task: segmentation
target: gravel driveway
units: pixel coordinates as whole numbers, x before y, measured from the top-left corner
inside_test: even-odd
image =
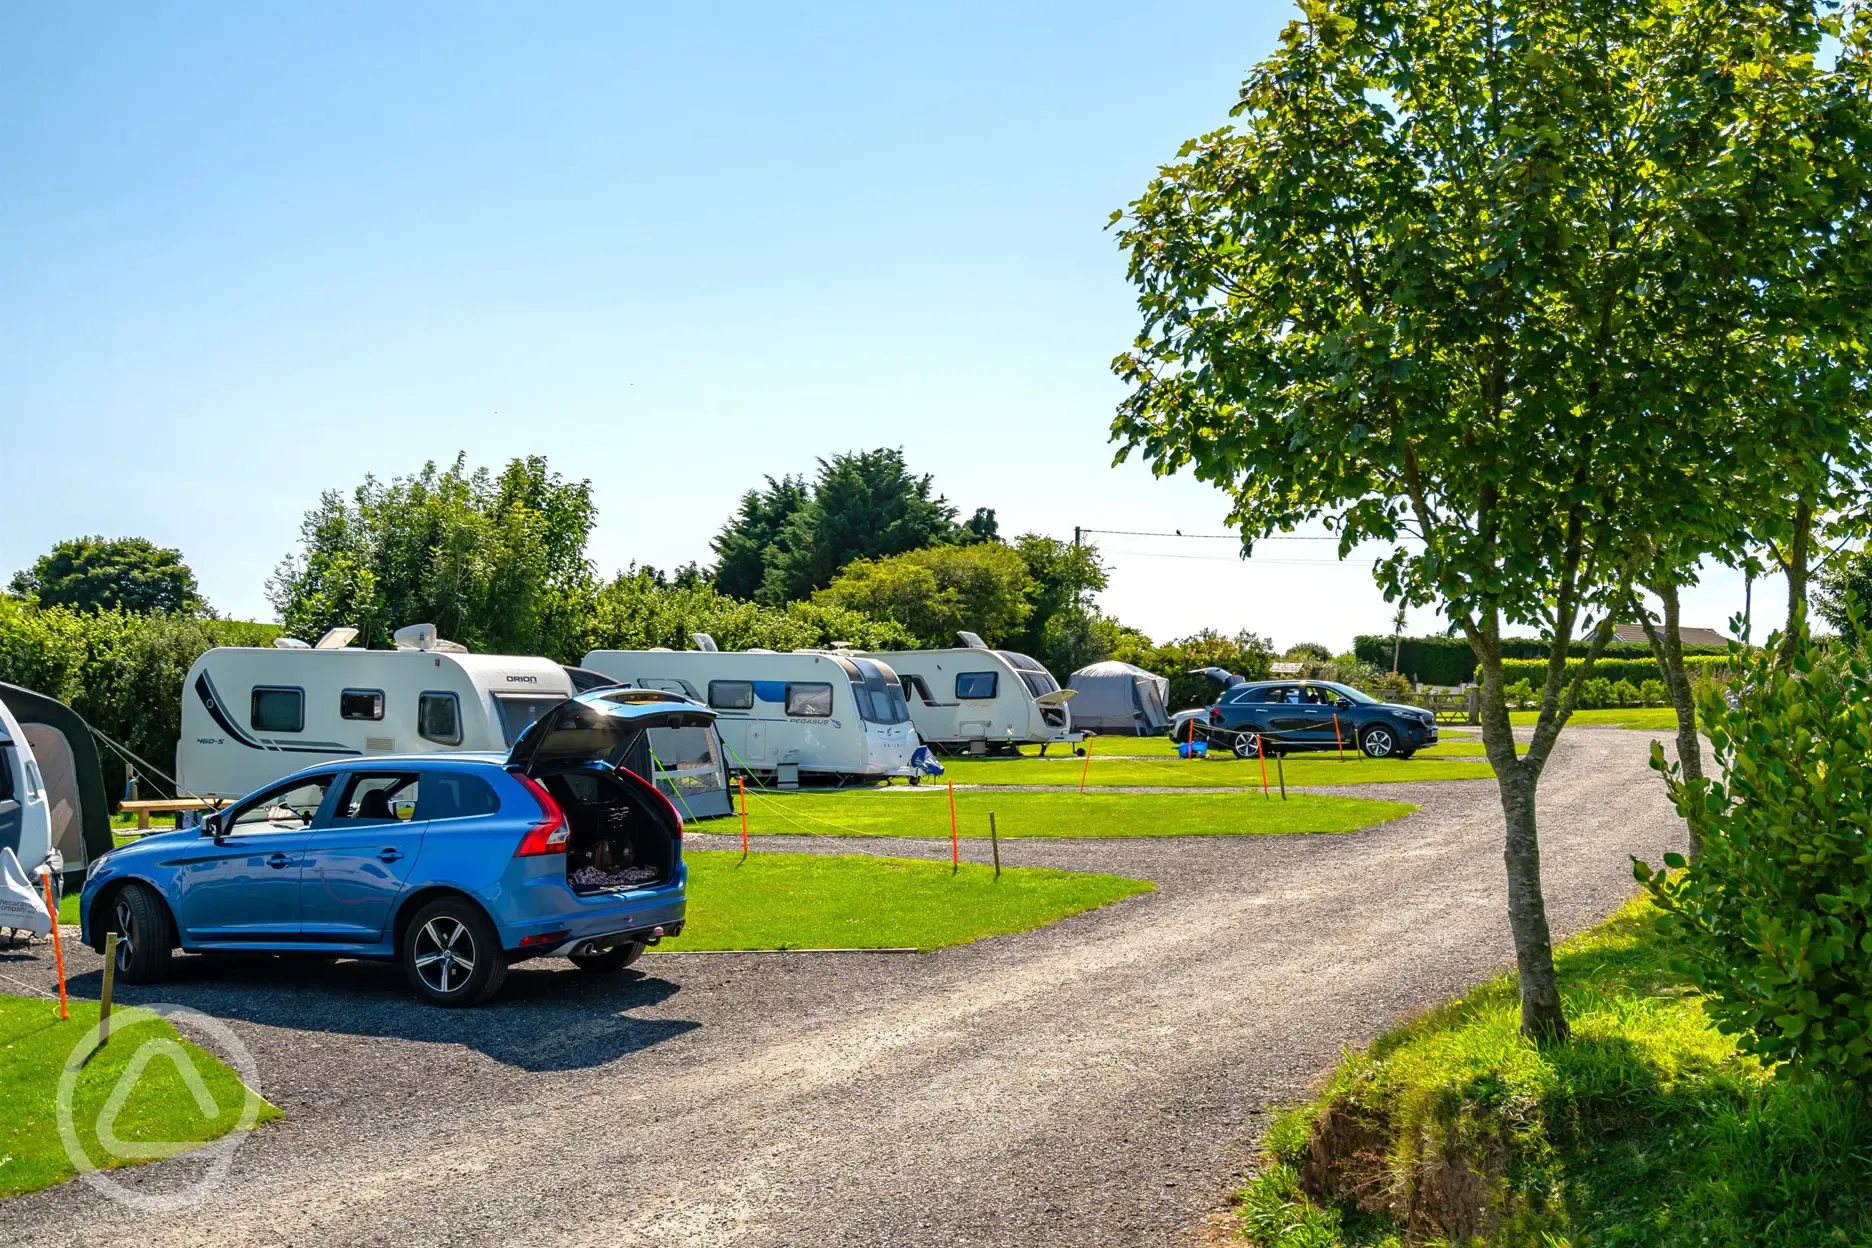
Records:
[[[449,1013],[414,1003],[393,967],[179,959],[177,981],[121,997],[181,1002],[228,1020],[257,1057],[265,1094],[289,1115],[253,1135],[207,1203],[183,1213],[138,1215],[77,1183],[0,1204],[0,1243],[390,1245],[1132,1245],[1188,1242],[1225,1200],[1267,1107],[1292,1099],[1342,1049],[1486,976],[1509,958],[1496,787],[1487,780],[1356,787],[1357,794],[1419,802],[1421,813],[1368,832],[1340,836],[1004,842],[1004,862],[1117,871],[1160,881],[1160,890],[1041,930],[927,955],[649,955],[636,975],[585,977],[561,961],[525,964],[491,1007]],[[1645,760],[1647,734],[1576,728],[1565,733],[1541,787],[1547,896],[1558,935],[1584,928],[1633,892],[1627,858],[1678,847],[1682,832]],[[947,855],[948,843],[771,838],[759,850]],[[200,1163],[184,1158],[118,1176],[152,1192],[168,1189]],[[0,975],[44,983],[49,958],[0,955]],[[97,959],[79,952],[74,991],[95,995]],[[971,859],[988,855],[986,842],[963,842]]]

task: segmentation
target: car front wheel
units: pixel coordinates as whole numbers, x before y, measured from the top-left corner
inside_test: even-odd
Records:
[[[1376,759],[1398,756],[1400,750],[1399,738],[1394,730],[1383,725],[1372,725],[1364,730],[1360,738],[1360,747],[1366,756]]]
[[[141,883],[129,883],[112,898],[108,930],[117,933],[116,974],[127,983],[139,984],[159,982],[168,976],[173,942],[173,932],[167,907],[153,889]]]
[[[411,987],[427,1002],[446,1007],[468,1006],[492,997],[503,983],[508,966],[494,925],[478,907],[461,899],[445,898],[425,906],[412,918],[404,937],[400,959]]]

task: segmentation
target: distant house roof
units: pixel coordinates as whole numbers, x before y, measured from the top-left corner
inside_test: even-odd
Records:
[[[1729,639],[1714,629],[1680,626],[1680,636],[1683,644],[1702,646],[1727,646]],[[1648,639],[1644,626],[1637,623],[1617,625],[1614,635],[1617,641],[1646,643]]]

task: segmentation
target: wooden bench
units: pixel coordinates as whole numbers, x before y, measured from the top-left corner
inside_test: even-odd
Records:
[[[188,811],[219,808],[227,803],[219,799],[189,798],[173,798],[169,799],[127,800],[121,803],[119,810],[137,815],[137,829],[139,833],[146,833],[151,830],[150,815],[161,813],[179,813]]]

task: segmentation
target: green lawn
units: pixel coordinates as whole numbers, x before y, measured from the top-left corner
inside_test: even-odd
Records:
[[[1090,748],[1095,758],[1129,757],[1177,759],[1177,744],[1160,734],[1146,737],[1102,736],[1093,739]],[[1480,754],[1482,750],[1480,735],[1469,737],[1460,733],[1452,733],[1448,724],[1439,728],[1442,735],[1439,745],[1419,752],[1418,757],[1444,756],[1469,753]],[[1071,758],[1070,752],[1059,747],[1050,747],[1046,758],[1050,760]],[[1023,748],[1023,757],[1038,757],[1037,746]],[[1226,748],[1218,745],[1215,752],[1224,753]],[[1348,754],[1354,748],[1348,742]]]
[[[1677,724],[1675,710],[1669,707],[1645,708],[1605,708],[1576,710],[1569,720],[1569,725],[1628,728],[1648,731],[1659,730],[1675,731]],[[1534,726],[1539,712],[1531,710],[1510,711],[1511,721],[1515,726]]]
[[[1260,787],[1262,762],[1258,759],[1238,760],[1231,754],[1219,750],[1207,758],[1195,760],[1107,757],[1092,753],[1088,767],[1085,759],[961,758],[942,760],[947,774],[958,785],[1041,785],[1078,787],[1083,773],[1089,786]],[[1292,755],[1283,760],[1288,785],[1325,785],[1491,778],[1494,772],[1481,757],[1391,759],[1373,760],[1349,751],[1342,763],[1333,752]],[[1265,762],[1270,785],[1277,782],[1277,769],[1272,759]]]
[[[1598,928],[1558,948],[1557,963],[1573,1040],[1544,1050],[1520,1038],[1518,997],[1512,976],[1498,977],[1461,999],[1389,1033],[1337,1067],[1313,1102],[1278,1117],[1265,1135],[1265,1169],[1242,1191],[1237,1207],[1244,1239],[1264,1248],[1314,1248],[1401,1243],[1406,1237],[1395,1210],[1434,1208],[1439,1191],[1418,1189],[1417,1176],[1451,1174],[1451,1160],[1491,1174],[1507,1224],[1490,1243],[1688,1248],[1697,1245],[1872,1243],[1872,1106],[1856,1088],[1775,1080],[1710,1024],[1698,996],[1670,965],[1674,950],[1653,925],[1655,911],[1641,899]],[[1302,1175],[1321,1123],[1320,1141],[1342,1195],[1389,1194],[1393,1211],[1363,1212],[1304,1188]],[[1436,1238],[1421,1220],[1411,1243]],[[1360,1140],[1358,1122],[1378,1134]]]
[[[994,812],[1001,837],[1143,837],[1200,835],[1251,835],[1350,832],[1398,818],[1417,808],[1407,803],[1335,796],[1293,794],[1286,802],[1257,791],[1225,794],[1127,794],[1060,792],[1013,792],[976,789],[954,793],[959,836],[982,839],[989,835],[989,812]],[[947,838],[950,834],[949,806],[943,788],[926,785],[921,791],[770,794],[750,793],[750,830],[756,834],[848,835]],[[737,830],[732,820],[710,825],[710,829],[732,834]]]
[[[279,1111],[254,1095],[254,1104],[235,1072],[195,1045],[180,1038],[169,1023],[145,1011],[121,1008],[113,1012],[111,1043],[84,1063],[76,1081],[72,1118],[81,1146],[98,1167],[118,1167],[157,1159],[216,1138],[239,1126],[244,1110],[257,1113],[257,1121],[279,1117]],[[14,1196],[68,1179],[76,1173],[63,1145],[56,1112],[57,1094],[65,1062],[99,1017],[96,1002],[71,1000],[69,1021],[58,1020],[56,1004],[43,998],[0,995],[0,1197]],[[152,1040],[163,1047],[146,1052],[145,1063],[117,1114],[103,1123],[124,1144],[145,1146],[149,1155],[117,1160],[97,1144],[99,1117],[132,1059]],[[213,1113],[204,1113],[173,1060],[177,1045],[193,1064],[213,1102]]]
[[[1106,874],[1005,866],[998,880],[990,867],[964,863],[956,873],[949,863],[855,855],[755,852],[744,860],[734,851],[696,851],[684,854],[690,870],[688,919],[683,935],[659,947],[677,950],[816,948],[937,948],[1030,929],[1155,888],[1151,882]]]

